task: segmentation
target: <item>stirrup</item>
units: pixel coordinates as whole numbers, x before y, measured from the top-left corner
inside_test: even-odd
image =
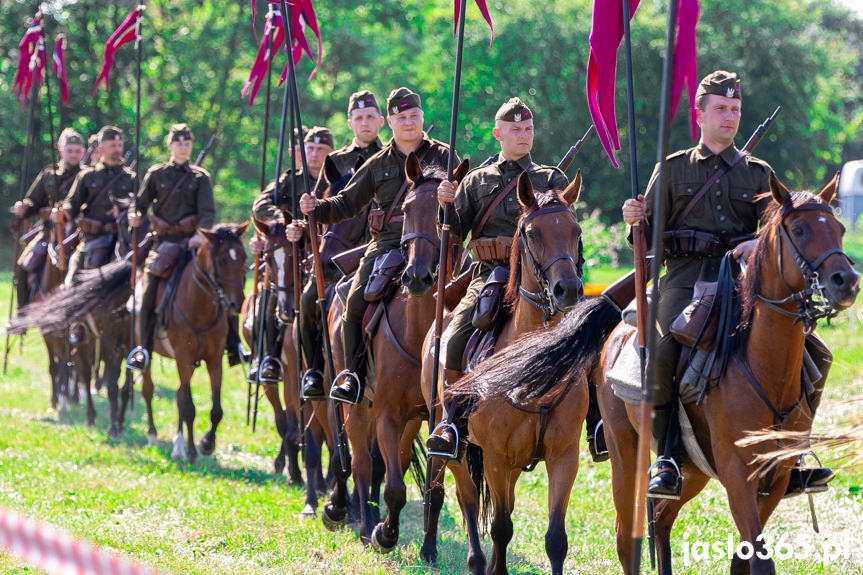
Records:
[[[356,373],[348,369],[344,369],[336,375],[332,382],[329,394],[329,398],[334,401],[355,405],[359,403],[362,395],[362,386]],[[351,401],[338,397],[333,396],[333,391],[338,385],[339,379],[345,379],[349,376],[353,377],[357,383],[357,394],[355,400]]]
[[[592,437],[592,441],[588,442],[592,444],[592,450],[591,455],[594,462],[601,462],[609,459],[609,452],[607,448],[607,441],[604,435],[604,422],[601,418],[595,426]],[[603,439],[603,444],[605,445],[605,449],[600,450],[597,438],[601,436]]]
[[[303,400],[316,401],[321,401],[326,400],[326,393],[324,390],[324,378],[323,374],[320,370],[313,368],[308,368],[303,374],[301,380],[301,392]],[[317,395],[308,395],[305,390],[308,385],[309,380],[315,376],[319,376],[321,394]]]
[[[250,365],[253,359],[251,351],[248,351],[242,343],[242,342],[237,343],[237,355],[243,364]]]
[[[447,460],[456,459],[458,455],[460,439],[460,435],[457,428],[454,423],[442,421],[435,427],[430,435],[439,435],[440,432],[447,428],[451,429],[453,431],[455,438],[453,451],[449,452],[437,451],[438,450],[427,449],[428,456],[438,457]]]
[[[145,371],[149,368],[150,360],[150,354],[148,350],[140,345],[131,350],[126,359],[126,368],[135,372],[141,372]],[[144,357],[144,361],[142,366],[136,365],[133,361],[134,356],[139,353],[142,353]]]
[[[682,489],[682,475],[679,466],[673,458],[663,456],[659,455],[651,465],[648,470],[649,479],[651,479],[657,476],[656,471],[664,464],[670,465],[677,474],[677,479],[674,494],[651,494],[649,487],[646,491],[647,498],[654,499],[661,499],[680,500]]]
[[[824,468],[824,466],[818,457],[812,450],[805,454],[801,454],[791,471],[792,474],[796,472],[800,475],[800,486],[791,486],[790,484],[782,498],[793,497],[802,494],[810,495],[827,491],[829,488],[829,482],[833,479],[833,475],[825,482],[813,485],[808,482],[811,480],[812,470]],[[804,460],[807,456],[811,456],[817,461],[817,468],[809,468],[804,466]],[[808,474],[804,474],[806,470],[810,470]]]
[[[277,385],[284,377],[284,368],[280,360],[273,356],[268,355],[264,357],[265,358],[259,362],[257,373],[257,380],[263,385]],[[268,377],[264,377],[263,372],[263,367],[268,361],[272,361],[276,363],[279,369],[279,374],[276,378]]]
[[[247,383],[252,384],[257,383],[258,379],[258,375],[259,365],[255,365],[253,361],[250,361],[249,368],[246,375],[246,379]]]

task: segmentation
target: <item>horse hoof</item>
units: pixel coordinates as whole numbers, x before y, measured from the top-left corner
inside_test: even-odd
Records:
[[[391,542],[386,542],[383,532],[383,523],[378,523],[373,530],[371,538],[371,546],[377,551],[382,554],[387,554],[393,551],[397,543],[397,538]]]
[[[274,469],[275,475],[281,475],[283,472],[286,464],[284,456],[277,456],[274,461]]]
[[[116,439],[119,437],[120,433],[115,424],[111,424],[108,431],[108,435],[109,439]]]
[[[199,445],[199,448],[202,454],[207,456],[212,455],[215,449],[216,443],[215,439],[209,440],[209,436],[205,436],[201,441]]]
[[[299,515],[301,518],[308,519],[312,519],[316,517],[316,510],[311,504],[307,503]]]
[[[329,503],[325,505],[321,515],[322,522],[326,529],[330,531],[338,531],[345,525],[346,521],[345,516],[346,514],[344,509],[340,511],[337,510]]]
[[[420,554],[421,558],[428,566],[433,568],[437,568],[437,549],[433,546],[428,550],[425,545],[421,549]]]
[[[147,447],[149,448],[158,446],[158,442],[157,437],[155,434],[148,434],[147,439]]]

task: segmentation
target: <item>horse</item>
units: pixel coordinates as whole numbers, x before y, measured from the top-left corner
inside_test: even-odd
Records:
[[[374,390],[374,401],[364,398],[350,409],[345,421],[345,429],[351,448],[351,472],[358,495],[360,516],[359,534],[362,542],[385,554],[393,550],[398,541],[400,513],[407,501],[404,475],[412,461],[419,462],[412,455],[412,443],[427,412],[420,388],[421,361],[418,356],[426,333],[434,318],[435,309],[433,289],[440,246],[436,225],[438,211],[437,186],[444,176],[436,171],[424,174],[416,155],[411,152],[405,162],[406,175],[411,184],[402,205],[404,213],[402,248],[407,263],[401,278],[402,287],[389,301],[380,303],[383,307],[379,326],[367,345],[367,390]],[[336,467],[334,490],[322,513],[323,524],[332,530],[345,523],[347,507],[346,475]],[[383,497],[387,505],[387,517],[377,524],[378,516],[370,502],[373,471],[372,447],[376,436],[387,474]],[[341,340],[341,300],[335,299],[329,315],[333,346],[334,370],[344,370]],[[459,180],[468,171],[468,162],[462,162],[455,172]]]
[[[738,445],[749,433],[774,427],[809,434],[813,414],[801,376],[806,334],[815,328],[817,319],[852,306],[860,290],[860,277],[841,248],[844,229],[828,206],[836,191],[836,178],[818,193],[791,192],[771,173],[770,190],[773,200],[763,216],[757,244],[739,287],[738,322],[731,332],[717,334],[718,342],[729,338],[716,387],[710,387],[704,402],[683,405],[701,451],[728,495],[729,505],[740,536],[754,551],[748,561],[736,554],[731,562],[731,574],[775,574],[775,563],[764,553],[763,528],[787,489],[792,462],[778,463],[773,472],[759,478],[754,460],[772,448],[762,444]],[[602,297],[580,302],[556,329],[527,337],[515,348],[500,355],[474,376],[479,383],[506,377],[511,383],[504,392],[541,393],[574,374],[583,378],[589,377],[595,382],[612,465],[612,485],[616,511],[617,553],[625,572],[631,574],[633,546],[631,541],[635,475],[646,471],[635,468],[637,440],[639,427],[638,406],[625,403],[615,395],[605,376],[628,338],[632,338],[633,328],[621,326],[619,309]],[[680,466],[684,486],[679,500],[657,500],[652,507],[659,574],[671,574],[670,532],[680,508],[703,489],[711,477],[694,462],[690,447]]]
[[[240,224],[220,224],[210,229],[199,229],[202,239],[201,244],[181,273],[170,312],[170,318],[164,330],[157,328],[153,350],[163,356],[175,359],[180,381],[177,398],[179,420],[176,434],[173,440],[172,460],[179,461],[185,458],[191,464],[195,463],[198,452],[194,443],[193,428],[195,410],[191,390],[191,378],[196,367],[204,360],[209,375],[212,399],[210,415],[211,426],[201,440],[200,448],[204,455],[213,454],[216,443],[216,429],[222,418],[221,395],[222,361],[228,329],[227,316],[229,311],[239,312],[244,299],[243,294],[246,254],[241,238],[249,226],[247,222]],[[146,406],[148,421],[148,439],[151,444],[155,443],[157,435],[153,417],[152,404],[154,385],[149,368],[142,372],[142,394]],[[184,422],[189,437],[186,441],[183,434]],[[121,408],[121,422],[125,406],[125,400]]]
[[[485,400],[486,389],[457,383],[453,391],[473,397],[476,411],[470,416],[468,465],[448,465],[456,480],[459,501],[468,531],[469,546],[468,565],[471,573],[486,573],[486,560],[479,542],[478,515],[485,517],[488,493],[492,499],[494,514],[491,528],[493,551],[488,573],[506,573],[506,548],[513,534],[511,515],[514,504],[514,489],[521,470],[530,471],[541,460],[545,460],[549,478],[549,525],[546,537],[546,548],[554,574],[561,573],[567,549],[567,540],[564,523],[570,493],[578,468],[578,443],[588,404],[588,389],[581,381],[570,380],[546,396],[521,404],[493,395]],[[583,292],[581,280],[580,226],[570,207],[578,198],[581,186],[580,172],[565,190],[536,193],[526,172],[519,177],[517,195],[522,211],[512,243],[510,261],[510,275],[504,298],[509,310],[493,348],[496,354],[524,334],[555,325],[576,303]],[[428,559],[434,558],[439,515],[444,497],[443,481],[433,479],[431,485],[429,517],[423,556]],[[429,330],[424,346],[422,386],[426,404],[430,406],[433,365],[433,330]],[[432,458],[431,478],[442,477],[442,460]]]

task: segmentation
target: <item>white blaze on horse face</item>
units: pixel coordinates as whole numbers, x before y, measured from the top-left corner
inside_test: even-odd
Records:
[[[826,219],[824,216],[820,216],[818,219],[818,221],[822,223],[826,223],[827,220]]]
[[[283,286],[287,285],[286,275],[287,277],[287,271],[285,263],[286,259],[286,248],[281,248],[274,251],[273,254],[276,264],[277,272],[277,281],[278,285]]]
[[[232,247],[229,251],[229,255],[232,261],[236,261],[237,259],[237,254],[235,249],[233,248]]]

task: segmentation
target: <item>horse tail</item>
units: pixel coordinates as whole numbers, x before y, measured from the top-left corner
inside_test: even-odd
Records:
[[[422,493],[425,488],[425,476],[426,478],[425,468],[427,456],[424,444],[420,440],[417,436],[413,442],[409,466],[409,470],[411,477]]]
[[[478,445],[472,443],[468,443],[465,459],[470,476],[477,490],[479,502],[478,509],[478,522],[479,528],[483,533],[487,533],[489,524],[491,508],[490,501],[491,500],[489,487],[485,480],[484,471],[484,460],[482,448]]]
[[[526,335],[480,364],[471,372],[463,377],[452,389],[453,393],[485,399],[505,397],[509,400],[519,402],[541,397],[555,389],[558,383],[569,379],[596,365],[606,340],[620,320],[620,310],[603,297],[583,299],[564,318],[561,323],[549,330],[540,330]]]
[[[37,327],[45,333],[53,333],[63,330],[71,324],[82,321],[91,311],[120,296],[124,290],[128,293],[131,274],[131,262],[124,260],[119,260],[97,268],[80,271],[72,286],[58,288],[49,293],[45,299],[25,306],[10,322],[8,332],[21,335],[28,327]]]

